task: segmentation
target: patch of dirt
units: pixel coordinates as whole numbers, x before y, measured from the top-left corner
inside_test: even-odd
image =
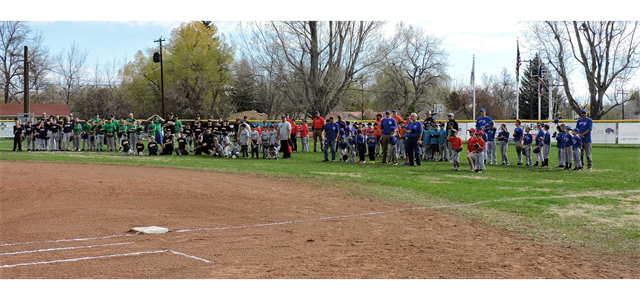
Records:
[[[578,250],[543,245],[525,236],[514,235],[482,223],[469,221],[458,215],[427,209],[415,209],[411,205],[344,196],[344,190],[285,179],[178,169],[130,166],[52,163],[4,162],[0,164],[0,252],[0,266],[13,266],[0,268],[0,278],[333,278],[633,278],[639,277],[637,260],[586,255]],[[131,228],[152,225],[169,228],[170,233],[133,235],[127,233]]]

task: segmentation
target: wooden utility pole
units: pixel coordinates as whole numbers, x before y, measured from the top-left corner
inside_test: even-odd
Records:
[[[30,109],[29,88],[29,71],[28,50],[28,46],[24,46],[24,102],[23,100],[24,106],[24,112],[25,114],[30,113]]]
[[[162,118],[166,120],[165,109],[165,102],[164,89],[163,72],[163,68],[162,49],[162,42],[165,41],[161,36],[159,40],[154,40],[154,42],[159,42],[159,46],[160,52],[159,51],[160,56],[161,72],[161,88],[162,106]]]

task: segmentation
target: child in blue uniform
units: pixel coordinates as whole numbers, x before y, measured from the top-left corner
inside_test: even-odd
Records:
[[[523,137],[523,141],[524,149],[526,160],[526,165],[528,166],[532,166],[531,151],[531,145],[533,141],[533,137],[530,133],[530,129],[531,130],[529,126],[525,126],[525,133]]]
[[[389,164],[397,165],[398,153],[398,143],[399,137],[398,132],[396,127],[392,126],[391,129],[391,134],[389,138],[390,149],[389,153],[390,157]]]
[[[558,168],[562,168],[565,164],[564,159],[564,137],[565,125],[564,123],[559,126],[559,131],[556,135],[556,144],[558,152],[558,156],[559,164]]]
[[[487,156],[486,158],[487,164],[492,164],[492,162],[495,166],[497,164],[496,143],[495,138],[496,134],[496,130],[495,128],[487,127],[484,131],[487,139],[486,143],[487,151]]]
[[[365,150],[366,146],[365,142],[366,140],[364,135],[362,129],[358,129],[357,134],[358,134],[356,140],[357,145],[359,154],[359,159],[358,163],[365,163]]]
[[[544,137],[543,156],[543,167],[548,167],[548,159],[550,151],[551,143],[551,139],[550,128],[549,124],[544,124],[544,129],[545,133]]]
[[[516,147],[521,146],[523,141],[522,141],[524,133],[523,129],[521,127],[521,121],[519,118],[515,123],[516,127],[514,130],[513,135],[514,143]],[[521,152],[517,152],[518,157],[518,161],[517,166],[523,165],[522,158],[522,154]]]
[[[564,162],[565,160],[564,170],[571,170],[572,162],[572,158],[573,154],[572,149],[572,137],[571,133],[572,129],[570,126],[566,126],[565,131],[563,135],[564,153]]]
[[[374,130],[369,130],[367,140],[367,142],[370,164],[374,164],[375,162],[375,150],[377,142],[377,138],[374,135]]]
[[[576,171],[580,171],[583,169],[582,162],[581,153],[582,139],[577,135],[580,133],[578,128],[574,128],[572,132],[573,137],[572,138],[572,146],[574,158],[575,166],[573,170]]]
[[[538,131],[539,130],[536,136],[535,141],[536,148],[539,148],[540,152],[536,153],[536,163],[532,166],[539,166],[539,162],[542,166],[544,166],[542,157],[543,153],[542,148],[543,150],[544,142],[544,137],[545,133],[543,129],[543,124],[539,122],[537,124]]]
[[[501,124],[500,131],[498,134],[497,140],[499,141],[501,156],[502,165],[509,165],[509,162],[507,154],[508,148],[509,137],[509,133],[507,129],[505,124]]]
[[[340,152],[340,156],[339,161],[343,161],[346,162],[348,158],[348,154],[347,156],[349,145],[346,140],[346,138],[343,134],[343,136],[341,136],[340,141],[338,144],[338,147]]]

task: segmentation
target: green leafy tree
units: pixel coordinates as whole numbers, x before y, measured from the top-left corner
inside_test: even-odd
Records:
[[[232,112],[233,108],[231,101],[231,89],[233,82],[231,67],[233,63],[234,48],[227,44],[215,25],[201,22],[181,23],[178,28],[173,29],[170,40],[163,55],[165,62],[165,90],[168,88],[167,107],[171,110],[189,118],[197,114],[212,114],[218,117],[226,117]]]

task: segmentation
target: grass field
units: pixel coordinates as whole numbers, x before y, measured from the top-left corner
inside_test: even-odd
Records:
[[[516,166],[517,158],[512,145],[509,154],[511,166],[490,165],[484,174],[469,172],[465,157],[461,159],[462,172],[454,172],[450,162],[424,162],[421,168],[376,164],[322,163],[322,153],[294,153],[291,160],[262,160],[213,158],[205,156],[169,156],[143,157],[125,156],[121,153],[63,152],[11,152],[13,140],[0,140],[0,160],[27,161],[45,161],[85,163],[87,168],[100,168],[100,164],[115,164],[138,165],[172,168],[187,168],[249,174],[260,176],[293,178],[321,186],[343,187],[345,197],[355,196],[387,201],[404,202],[449,211],[511,231],[528,235],[541,242],[579,249],[586,252],[635,257],[640,256],[640,149],[636,147],[608,147],[593,145],[594,169],[577,172],[557,169],[557,150],[553,146],[548,168]],[[310,191],[300,197],[312,197],[314,191]]]

